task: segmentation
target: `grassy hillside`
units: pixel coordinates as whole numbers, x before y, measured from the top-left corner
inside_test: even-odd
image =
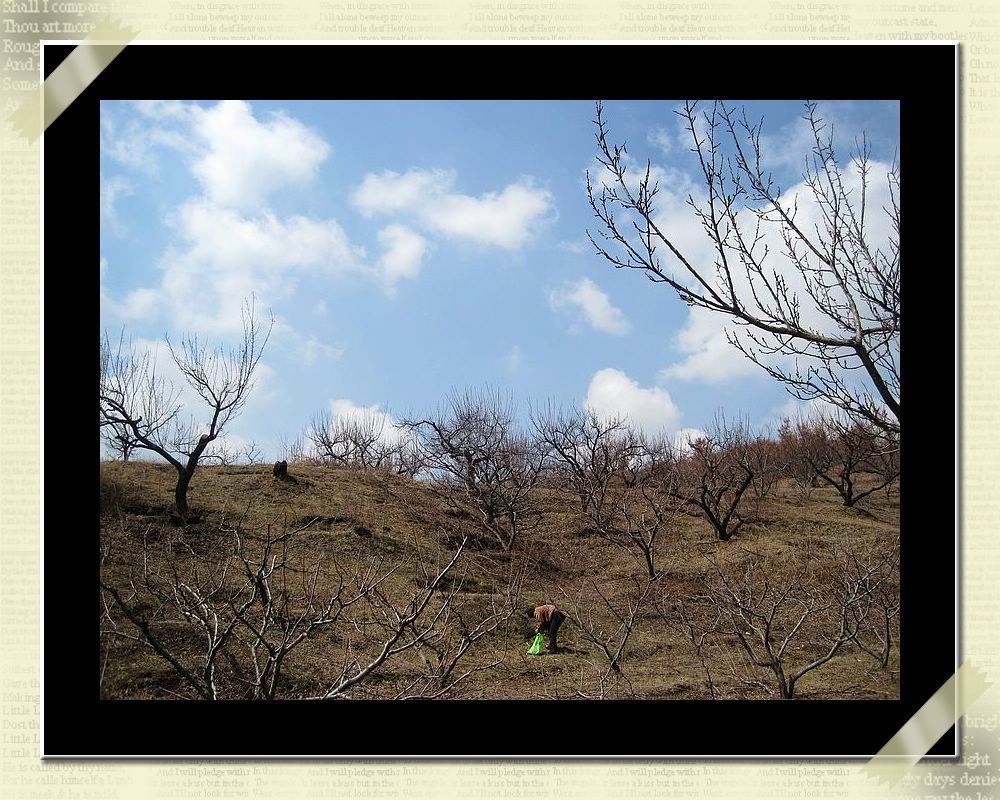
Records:
[[[153,620],[160,639],[196,667],[204,646],[195,628],[174,617],[156,618],[155,601],[140,592],[130,596],[130,585],[141,583],[144,552],[147,570],[205,575],[233,553],[235,525],[249,551],[271,527],[272,535],[306,525],[287,552],[289,563],[307,580],[310,565],[319,564],[316,596],[331,594],[337,581],[375,563],[391,573],[381,586],[388,599],[402,602],[427,583],[419,567],[444,563],[465,534],[470,537],[458,566],[438,588],[438,594],[452,593],[451,631],[470,625],[503,597],[513,575],[521,573],[516,614],[470,648],[458,671],[491,665],[469,675],[447,696],[469,698],[542,698],[600,694],[607,663],[603,652],[570,620],[559,633],[562,652],[534,657],[526,654],[533,624],[520,610],[530,603],[553,602],[591,622],[594,630],[612,641],[618,624],[610,608],[625,609],[642,582],[642,568],[628,552],[590,533],[572,497],[551,489],[540,490],[542,514],[536,527],[507,554],[482,534],[472,509],[456,508],[428,483],[378,473],[293,464],[294,483],[274,480],[269,466],[202,467],[193,478],[189,500],[198,517],[182,527],[169,517],[175,473],[165,464],[105,462],[101,468],[102,545],[107,552],[101,577]],[[877,492],[863,508],[846,508],[831,488],[817,488],[807,500],[800,497],[789,483],[779,482],[758,523],[746,525],[732,542],[718,542],[706,521],[693,514],[680,514],[659,542],[658,563],[662,570],[639,612],[607,697],[708,698],[705,664],[680,626],[668,624],[662,612],[682,601],[692,606],[712,568],[705,555],[735,570],[751,550],[761,555],[777,580],[808,558],[818,581],[843,546],[864,547],[898,538],[898,496]],[[354,615],[310,634],[283,665],[278,697],[308,697],[323,693],[353,658],[362,661],[378,648],[378,619]],[[102,696],[121,698],[194,696],[167,660],[135,639],[137,628],[111,605],[111,619],[104,619]],[[802,698],[895,698],[899,694],[896,650],[884,670],[856,646],[847,646],[828,663],[803,677],[795,695]],[[735,642],[718,642],[708,654],[712,678],[721,697],[768,697],[769,671],[748,666]],[[419,678],[434,650],[416,646],[383,663],[349,693],[354,698],[396,697]],[[822,651],[822,642],[805,632],[789,644],[787,659],[803,664]],[[239,671],[251,669],[238,653],[234,665],[220,667],[220,694],[240,697]]]

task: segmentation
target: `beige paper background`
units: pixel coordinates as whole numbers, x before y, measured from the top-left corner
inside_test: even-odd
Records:
[[[892,796],[985,800],[1000,796],[1000,784],[983,785],[984,776],[1000,775],[997,722],[1000,705],[1000,633],[996,610],[1000,601],[1000,539],[995,528],[1000,510],[1000,405],[1000,267],[997,263],[1000,168],[1000,6],[983,2],[719,2],[709,4],[661,0],[507,0],[257,1],[250,3],[186,0],[83,3],[91,14],[34,12],[28,0],[6,0],[1,10],[0,115],[5,116],[20,102],[37,70],[37,59],[25,50],[40,38],[82,38],[94,14],[104,11],[139,30],[139,39],[743,39],[957,40],[962,43],[961,296],[962,386],[962,655],[982,667],[997,685],[973,708],[969,753],[987,757],[989,764],[919,766]],[[0,150],[0,454],[4,468],[0,494],[0,795],[11,798],[269,798],[358,797],[371,798],[740,797],[881,798],[891,793],[862,776],[860,762],[774,762],[514,763],[174,762],[43,762],[38,759],[39,681],[39,360],[40,354],[38,145],[18,140],[4,124]],[[950,264],[911,266],[921,280],[948,279]],[[655,738],[657,727],[672,724],[667,713],[662,719],[637,721],[633,734]],[[952,531],[913,529],[905,534],[950,546]],[[753,738],[753,730],[729,730],[719,735]],[[835,62],[810,68],[836,69]],[[558,737],[558,729],[538,734]]]

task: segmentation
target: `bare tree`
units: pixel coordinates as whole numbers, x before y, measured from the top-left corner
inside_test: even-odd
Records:
[[[317,459],[322,463],[372,470],[376,470],[414,477],[424,468],[420,451],[408,431],[402,431],[390,421],[387,414],[369,412],[349,416],[339,415],[335,416],[325,410],[315,415],[310,426],[305,433],[305,438],[311,442]]]
[[[116,457],[127,463],[136,447],[136,441],[127,428],[123,426],[102,424],[100,428],[101,434],[111,455]]]
[[[812,495],[813,491],[818,485],[818,478],[812,465],[818,456],[817,449],[825,445],[819,441],[816,429],[800,418],[796,421],[786,418],[781,421],[778,430],[778,445],[780,449],[781,470],[791,478],[801,501],[807,501]]]
[[[256,315],[252,299],[242,309],[243,337],[236,348],[209,348],[195,336],[186,336],[176,348],[168,341],[172,358],[187,383],[206,405],[210,415],[207,423],[199,424],[193,417],[181,419],[180,389],[157,373],[155,361],[148,351],[140,351],[122,338],[114,350],[106,334],[101,343],[100,405],[101,424],[132,440],[134,449],[150,450],[162,457],[176,469],[175,508],[181,520],[189,517],[187,498],[188,488],[202,456],[243,408],[254,385],[254,375],[273,326],[273,317],[266,329]]]
[[[663,440],[649,440],[637,436],[639,450],[619,463],[617,473],[612,475],[601,491],[601,502],[589,505],[588,516],[597,534],[637,558],[651,580],[660,575],[656,567],[656,552],[659,536],[675,517],[682,506],[679,496],[679,475],[674,448],[670,442]]]
[[[713,618],[710,630],[736,641],[746,656],[748,668],[769,671],[778,696],[788,699],[794,697],[798,682],[806,675],[832,660],[846,645],[856,640],[859,629],[866,623],[875,565],[870,565],[858,573],[845,569],[842,560],[822,568],[809,556],[793,569],[769,562],[760,554],[744,549],[745,558],[740,566],[724,567],[714,556],[706,555],[714,575],[704,580],[705,598]]]
[[[512,563],[508,568],[506,578],[500,584],[502,590],[489,594],[483,603],[479,594],[470,599],[463,596],[467,576],[463,575],[451,582],[443,602],[447,607],[434,634],[419,641],[416,651],[422,666],[417,675],[396,692],[395,699],[425,698],[432,699],[453,695],[463,682],[477,673],[498,668],[507,656],[506,642],[512,634],[512,622],[519,608],[519,599],[525,565]],[[478,661],[471,663],[468,657],[473,649],[491,645],[488,656],[479,655]]]
[[[307,453],[307,446],[305,436],[300,434],[289,440],[284,434],[279,438],[278,453],[279,460],[284,460],[290,463],[303,463],[311,461],[311,457]]]
[[[897,433],[901,416],[899,358],[900,321],[899,172],[895,163],[887,170],[888,202],[880,209],[889,232],[884,243],[876,239],[869,200],[875,168],[870,143],[862,137],[845,166],[836,152],[831,128],[821,118],[813,101],[804,105],[814,147],[804,166],[805,203],[784,194],[765,166],[768,154],[762,152],[763,120],[755,122],[720,100],[703,107],[696,101],[687,101],[680,112],[701,172],[702,191],[686,198],[713,251],[712,262],[699,262],[684,252],[657,208],[659,181],[650,161],[633,176],[626,144],[612,144],[601,102],[596,107],[599,176],[588,175],[588,198],[601,227],[590,238],[598,253],[617,268],[641,270],[652,282],[666,284],[691,306],[725,315],[737,328],[726,332],[730,342],[802,400],[821,399],[858,419]]]
[[[488,389],[452,394],[435,415],[403,421],[403,426],[417,435],[426,468],[453,500],[457,498],[471,502],[479,513],[482,526],[494,536],[504,549],[509,551],[522,532],[533,525],[539,515],[531,494],[542,468],[543,454],[530,439],[515,429],[515,408],[512,398]]]
[[[571,598],[564,593],[566,601],[563,605],[569,618],[577,626],[579,634],[583,639],[596,647],[603,657],[603,664],[595,670],[596,677],[595,688],[588,692],[578,691],[576,695],[590,699],[603,699],[612,693],[634,696],[634,692],[622,666],[628,643],[635,630],[640,616],[646,608],[655,580],[632,575],[623,597],[614,597],[606,589],[602,589],[595,580],[589,583],[598,600],[583,597]]]
[[[898,434],[872,429],[872,445],[866,463],[866,467],[872,475],[876,476],[881,488],[886,488],[887,498],[891,493],[893,487],[898,485],[901,472],[901,457],[900,438]]]
[[[238,459],[243,463],[254,465],[263,463],[263,452],[254,439],[238,447]]]
[[[113,441],[127,442],[130,453],[143,445],[142,439],[160,441],[168,435],[180,411],[178,388],[158,374],[155,360],[148,350],[138,350],[121,335],[114,346],[106,332],[100,346],[100,414],[99,425],[102,436]]]
[[[871,425],[826,414],[814,422],[800,424],[800,437],[811,442],[804,452],[818,480],[836,489],[846,506],[852,507],[862,500],[894,482],[899,476],[899,450],[896,438]],[[867,489],[859,489],[857,483],[861,475],[875,473],[876,479]]]
[[[230,466],[240,464],[254,465],[262,463],[263,453],[254,439],[247,442],[232,443],[223,436],[215,440],[202,454],[201,461],[206,462],[210,461],[222,466]]]
[[[228,537],[229,547],[214,557],[195,552],[180,533],[155,542],[147,529],[138,548],[125,536],[106,534],[102,541],[102,634],[106,640],[125,639],[151,651],[168,664],[179,685],[173,695],[203,699],[273,699],[296,694],[281,680],[299,647],[328,629],[345,644],[334,678],[317,698],[347,697],[386,662],[420,650],[439,655],[397,692],[398,697],[441,697],[453,692],[467,677],[489,665],[463,666],[474,645],[500,628],[514,613],[521,576],[517,572],[484,611],[461,601],[462,581],[448,582],[465,549],[465,538],[441,559],[423,558],[416,562],[420,585],[398,584],[404,563],[387,564],[377,556],[349,568],[327,555],[315,556],[301,539],[316,520],[275,531],[270,525],[259,535],[245,529],[246,512],[234,525],[222,524],[219,530]],[[128,556],[139,551],[139,560]]]
[[[197,698],[214,701],[224,696],[273,700],[278,689],[282,668],[291,652],[320,628],[335,621],[385,576],[375,569],[353,576],[354,586],[349,590],[342,577],[332,595],[321,599],[316,590],[322,567],[320,559],[303,571],[293,568],[289,554],[297,536],[311,525],[313,521],[275,535],[269,526],[256,552],[251,553],[240,522],[235,527],[221,529],[232,536],[231,551],[219,560],[196,554],[181,536],[170,537],[157,553],[146,529],[141,541],[141,573],[131,570],[125,586],[116,586],[109,569],[102,569],[101,585],[104,608],[102,619],[106,633],[136,642],[159,655]],[[202,642],[193,655],[177,644],[169,629],[179,627],[190,635],[188,639]],[[105,536],[102,565],[110,560],[114,543]]]
[[[535,435],[546,452],[546,466],[556,475],[558,480],[577,495],[583,513],[593,512],[601,517],[609,484],[641,450],[640,443],[623,418],[603,416],[590,409],[566,411],[550,405],[532,413],[532,419]]]
[[[841,569],[864,587],[864,601],[851,608],[858,624],[854,641],[861,650],[874,658],[880,669],[884,670],[888,668],[895,637],[900,609],[899,574],[899,541],[882,540],[866,551],[859,552],[855,547],[840,553]]]
[[[382,469],[389,461],[392,446],[387,442],[387,423],[384,415],[368,414],[345,416],[334,416],[325,410],[315,415],[306,435],[312,443],[318,457],[322,462],[343,466],[354,466],[364,469]]]
[[[690,608],[690,604],[682,600],[671,600],[664,591],[655,602],[657,612],[668,626],[678,631],[691,643],[704,671],[710,698],[715,699],[721,696],[721,692],[713,675],[708,650],[714,635],[718,630],[723,619],[722,610],[715,609],[714,619],[706,623],[701,622],[699,618]]]
[[[775,472],[769,458],[769,448],[762,446],[761,439],[752,435],[746,421],[728,422],[721,416],[716,419],[703,436],[689,442],[687,454],[679,460],[680,482],[678,495],[690,505],[697,507],[710,524],[720,540],[730,540],[746,522],[757,519],[761,502],[773,486]]]
[[[656,577],[655,552],[658,536],[678,511],[678,477],[676,448],[669,441],[644,437],[632,430],[623,418],[603,416],[590,409],[567,411],[550,406],[532,415],[536,439],[545,452],[546,466],[557,475],[557,481],[575,494],[593,532],[639,558],[650,578]]]
[[[448,617],[455,591],[448,593],[437,603],[432,603],[439,594],[447,577],[458,563],[467,543],[467,537],[463,537],[453,554],[442,563],[436,564],[421,560],[417,564],[423,579],[418,590],[399,599],[380,585],[375,585],[365,595],[367,611],[363,626],[374,631],[375,647],[368,649],[367,655],[350,648],[346,652],[338,675],[323,693],[311,699],[349,698],[352,691],[388,660],[432,642],[439,636],[440,628]],[[451,674],[438,673],[434,677],[442,679],[441,689],[449,690],[455,683],[450,681]],[[354,625],[362,624],[355,620]]]

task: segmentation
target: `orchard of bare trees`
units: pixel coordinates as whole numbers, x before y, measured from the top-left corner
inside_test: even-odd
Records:
[[[549,487],[573,499],[595,533],[635,554],[653,578],[655,539],[678,513],[701,515],[721,541],[732,539],[745,524],[759,521],[762,506],[778,479],[790,479],[804,499],[819,485],[833,487],[846,506],[853,506],[878,491],[892,492],[900,476],[899,437],[867,422],[853,422],[841,413],[815,413],[781,421],[776,432],[754,431],[746,419],[728,420],[720,413],[704,432],[679,438],[646,435],[625,418],[602,415],[590,409],[564,409],[550,403],[530,412],[530,425],[519,428],[517,403],[507,394],[488,388],[453,392],[434,413],[389,426],[380,418],[332,420],[328,414],[319,415],[303,436],[313,447],[298,446],[295,454],[299,462],[387,472],[425,481],[437,487],[452,505],[470,504],[480,515],[483,527],[505,551],[514,547],[520,529],[529,529],[538,515],[535,486]]]
[[[153,524],[118,510],[103,525],[101,587],[104,670],[126,654],[144,653],[167,672],[156,690],[164,696],[205,699],[491,696],[477,679],[510,673],[524,632],[517,624],[528,575],[552,561],[552,527],[574,530],[572,546],[590,552],[607,545],[620,572],[612,578],[599,563],[574,582],[554,576],[542,595],[564,609],[587,661],[572,680],[545,690],[540,697],[642,697],[632,666],[643,640],[669,635],[685,642],[708,696],[795,696],[800,683],[847,652],[859,652],[872,666],[865,674],[890,671],[898,628],[898,545],[888,536],[862,546],[840,541],[820,555],[806,545],[791,558],[762,555],[752,548],[774,523],[769,503],[779,484],[805,509],[819,492],[854,513],[891,498],[900,478],[899,434],[888,427],[835,409],[784,420],[773,433],[719,413],[705,431],[682,438],[649,435],[624,418],[547,403],[522,411],[511,396],[493,388],[452,391],[435,410],[394,422],[388,414],[341,416],[320,412],[287,447],[273,474],[305,493],[332,474],[352,481],[375,481],[391,503],[391,480],[434,498],[436,527],[402,545],[382,529],[384,547],[330,551],[327,539],[339,518],[319,513],[289,516],[289,498],[279,516],[252,513],[268,484],[241,509],[191,506],[187,493],[218,466],[270,473],[254,442],[234,449],[222,435],[247,402],[269,332],[247,303],[240,347],[214,350],[191,336],[168,348],[172,362],[206,412],[202,422],[181,402],[182,388],[163,377],[150,351],[103,340],[100,426],[111,452],[129,462],[138,450],[158,455],[175,473],[171,525]],[[704,563],[692,589],[677,591],[677,544],[694,523],[700,533],[694,548]],[[353,534],[371,540],[374,527],[355,523]]]
[[[511,395],[493,387],[454,389],[436,407],[396,419],[380,410],[319,411],[282,445],[272,472],[255,442],[232,444],[226,435],[250,398],[274,321],[263,322],[251,300],[243,308],[241,341],[233,348],[212,348],[192,335],[166,345],[174,381],[166,377],[152,350],[106,335],[101,346],[100,429],[107,452],[129,463],[102,487],[101,613],[102,693],[201,699],[527,697],[533,698],[895,696],[899,621],[898,491],[901,470],[899,176],[896,164],[879,173],[864,137],[845,158],[813,102],[804,106],[813,144],[799,192],[790,196],[769,174],[763,124],[726,102],[686,102],[679,111],[702,184],[686,197],[712,255],[687,253],[657,204],[663,174],[616,142],[602,103],[595,108],[598,171],[588,175],[587,195],[596,226],[588,235],[598,257],[618,270],[637,271],[697,312],[725,321],[727,340],[809,409],[768,429],[721,409],[705,430],[680,437],[643,429],[627,417],[547,401],[523,409]],[[529,661],[524,604],[554,603],[566,614],[569,645],[555,661]],[[874,180],[886,182],[889,201],[877,209],[868,200]],[[162,496],[163,477],[140,453],[166,463],[173,502]]]
[[[256,513],[277,490],[269,467],[244,459],[223,475],[244,475],[259,487],[242,508],[175,507],[174,524],[162,525],[121,512],[108,516],[102,535],[102,633],[107,663],[132,646],[170,673],[162,688],[170,696],[205,699],[471,696],[482,673],[502,674],[523,657],[518,613],[529,576],[551,567],[555,528],[594,566],[570,582],[556,573],[542,591],[568,615],[574,639],[589,655],[572,684],[554,687],[543,696],[600,698],[642,696],[631,671],[635,642],[660,635],[677,636],[700,666],[706,696],[795,696],[799,683],[846,651],[862,653],[876,671],[889,669],[898,625],[898,554],[889,537],[862,547],[840,541],[821,556],[805,545],[790,558],[763,557],[753,549],[775,523],[771,502],[778,486],[792,504],[807,510],[818,492],[850,515],[884,501],[899,481],[898,445],[882,428],[832,415],[785,420],[773,436],[719,415],[703,434],[681,440],[647,435],[622,419],[545,403],[521,417],[514,399],[494,389],[455,391],[430,413],[405,419],[390,429],[373,419],[340,420],[319,414],[306,429],[286,471],[294,477],[280,512]],[[395,539],[388,524],[355,523],[322,510],[342,500],[339,491],[314,499],[324,504],[290,519],[288,510],[334,479],[340,487],[381,486],[361,504],[402,503],[401,493],[429,498],[435,521],[408,541]],[[163,418],[127,408],[138,446],[176,441],[142,425]],[[704,562],[695,588],[680,592],[677,586],[678,551]],[[356,543],[340,551],[329,537],[345,523]],[[614,577],[588,555],[600,552],[617,565]],[[194,481],[220,481],[206,465]],[[160,387],[151,367],[142,380]],[[290,677],[308,666],[310,679]],[[187,456],[197,466],[199,452],[195,446]]]

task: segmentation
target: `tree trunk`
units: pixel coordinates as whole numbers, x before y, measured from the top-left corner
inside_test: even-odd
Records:
[[[645,559],[649,578],[654,580],[657,576],[654,565],[654,559],[651,546],[649,549],[644,549],[643,552]]]
[[[885,671],[888,667],[892,643],[892,635],[891,620],[886,613],[885,618],[885,640],[880,660],[880,668]]]
[[[779,690],[782,699],[793,699],[796,679],[788,680],[780,663],[777,661],[771,665],[778,682]]]
[[[190,482],[192,476],[192,472],[188,470],[178,470],[178,479],[175,490],[175,509],[178,516],[183,520],[187,520],[189,515],[189,509],[187,501],[187,493]]]
[[[850,476],[850,473],[844,473],[842,476],[842,481],[843,489],[841,493],[847,507],[853,507],[855,503],[854,488],[853,481]]]

